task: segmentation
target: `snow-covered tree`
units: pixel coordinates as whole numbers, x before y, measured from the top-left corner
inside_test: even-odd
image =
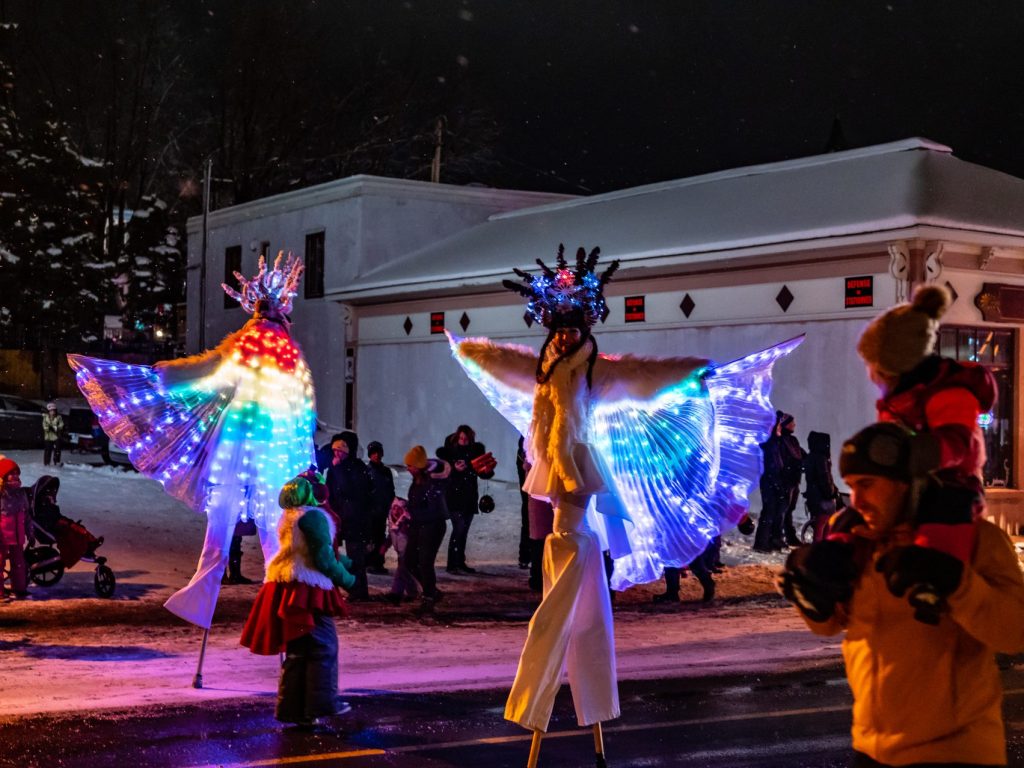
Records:
[[[12,106],[14,76],[5,62],[0,63],[6,98],[0,110],[0,143],[3,147],[0,162],[0,282],[4,287],[0,318],[13,344],[30,348],[81,348],[102,335],[102,314],[109,301],[108,290],[111,265],[95,259],[95,226],[99,212],[96,200],[97,164],[81,156],[71,144],[64,125],[53,115],[29,126],[22,124]]]

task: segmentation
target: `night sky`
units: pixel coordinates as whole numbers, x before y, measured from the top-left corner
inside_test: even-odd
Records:
[[[950,145],[959,157],[1024,177],[1024,4],[1018,0],[954,1],[946,0],[620,0],[368,0],[177,0],[170,4],[153,0],[176,16],[185,55],[197,72],[188,89],[217,88],[213,73],[243,69],[238,57],[287,62],[307,58],[301,77],[310,81],[289,118],[310,125],[324,119],[315,96],[359,75],[374,58],[416,77],[449,103],[465,95],[488,112],[499,127],[495,155],[521,187],[585,194],[746,165],[817,154],[825,150],[837,117],[848,149],[920,135]],[[21,21],[19,65],[22,98],[38,85],[69,115],[85,112],[84,100],[103,98],[105,73],[87,84],[81,76],[91,68],[101,71],[102,38],[114,38],[136,0],[0,0],[0,10]],[[216,138],[199,141],[188,161],[196,169]],[[239,27],[262,22],[266,29],[240,43]],[[196,116],[184,107],[178,119],[183,127]]]
[[[744,165],[816,154],[825,148],[837,116],[849,148],[920,135],[950,145],[959,157],[1024,177],[1024,4],[1017,2],[878,2],[691,0],[500,2],[422,0],[404,3],[377,3],[359,19],[365,45],[378,44],[392,56],[416,60],[445,74],[455,61],[501,119],[505,152],[514,160],[551,176],[550,188],[566,186],[595,192]]]

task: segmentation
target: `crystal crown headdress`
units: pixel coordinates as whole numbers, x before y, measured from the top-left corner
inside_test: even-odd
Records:
[[[556,269],[552,270],[540,259],[536,260],[542,271],[539,275],[531,275],[518,269],[513,269],[523,282],[504,280],[503,285],[508,289],[520,294],[528,299],[527,310],[537,322],[548,328],[560,326],[559,320],[568,318],[575,314],[589,327],[606,318],[609,311],[604,299],[603,289],[619,266],[619,260],[613,261],[599,278],[595,272],[600,251],[598,247],[593,248],[588,255],[582,246],[577,252],[575,269],[570,269],[564,254],[564,245],[560,243],[557,255]]]
[[[238,270],[233,273],[241,288],[241,293],[222,282],[222,287],[227,294],[238,301],[245,310],[251,314],[255,311],[257,302],[262,299],[266,302],[268,310],[287,315],[291,311],[293,298],[296,294],[301,274],[304,268],[301,260],[289,251],[286,258],[282,250],[275,259],[272,269],[268,270],[265,257],[260,255],[257,274],[248,280]]]

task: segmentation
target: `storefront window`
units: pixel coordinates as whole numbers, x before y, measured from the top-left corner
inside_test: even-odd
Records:
[[[1013,458],[1013,438],[1012,429],[1014,386],[1014,336],[1012,331],[972,327],[942,327],[940,331],[940,354],[957,360],[982,364],[993,374],[997,385],[997,401],[991,412],[982,415],[980,422],[986,445],[987,461],[983,469],[985,485],[991,487],[1009,487],[1015,482],[1012,476]]]

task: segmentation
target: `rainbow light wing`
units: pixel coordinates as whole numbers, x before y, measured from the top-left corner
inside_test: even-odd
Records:
[[[201,513],[211,504],[237,506],[242,519],[252,519],[263,528],[274,529],[281,514],[276,502],[280,486],[313,463],[315,414],[312,378],[297,345],[279,325],[252,321],[231,337],[225,358],[211,374],[165,387],[156,369],[75,355],[68,356],[79,386],[108,436],[127,452],[133,465],[141,472],[161,482],[167,492]]]

